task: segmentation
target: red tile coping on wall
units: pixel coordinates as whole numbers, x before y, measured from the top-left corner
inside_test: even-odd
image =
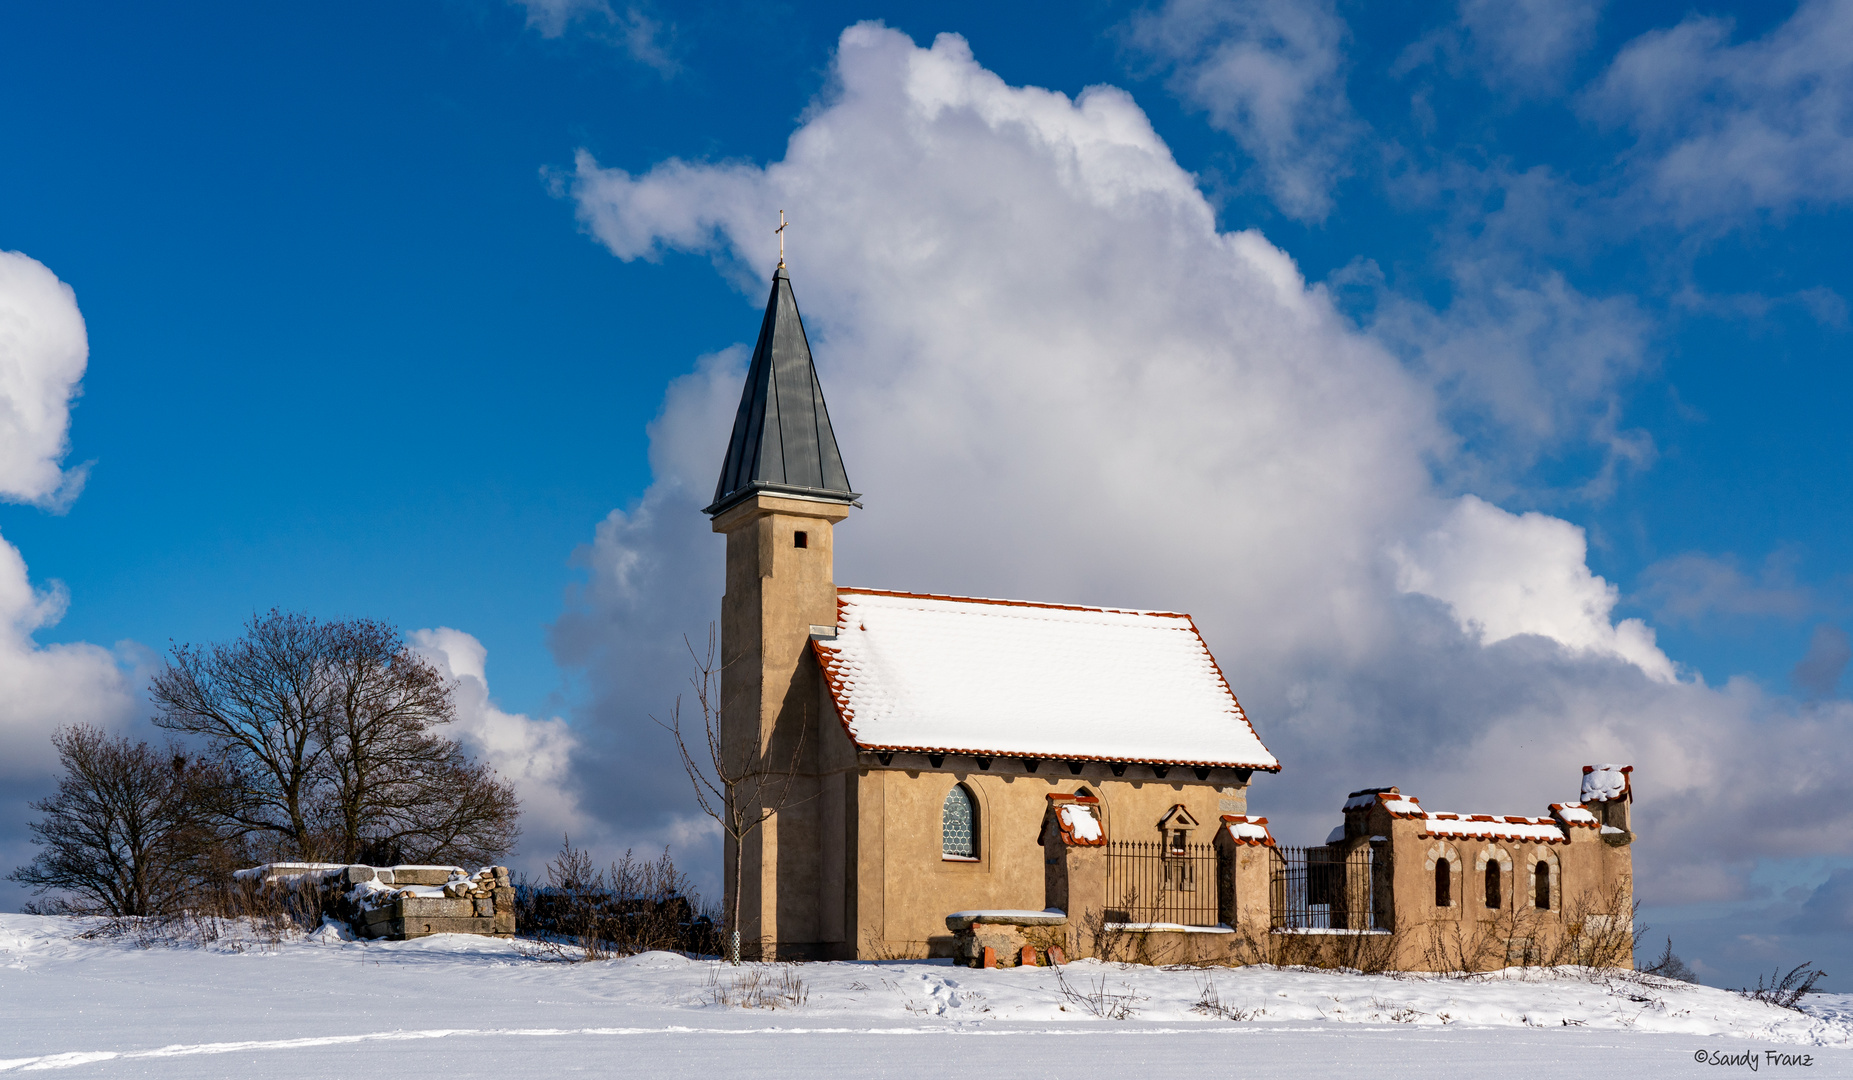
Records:
[[[1228,834],[1231,842],[1238,845],[1272,847],[1278,846],[1267,827],[1269,820],[1265,817],[1250,817],[1246,815],[1223,815],[1220,819],[1225,829],[1230,825],[1243,823],[1261,826],[1266,834],[1264,838],[1260,840],[1249,838],[1237,837],[1231,830]]]
[[[1568,819],[1561,816],[1561,812],[1568,809],[1582,809],[1589,812],[1582,803],[1554,803],[1549,805],[1554,820],[1563,827],[1570,828],[1585,828],[1596,829],[1600,827],[1600,822],[1593,819],[1585,821]]]
[[[1094,816],[1100,828],[1100,836],[1096,839],[1090,840],[1077,837],[1072,827],[1064,819],[1059,811],[1061,806],[1071,804],[1078,804],[1091,807],[1099,803],[1098,797],[1052,794],[1048,795],[1051,812],[1066,846],[1104,846],[1107,842],[1106,824],[1096,813]]]

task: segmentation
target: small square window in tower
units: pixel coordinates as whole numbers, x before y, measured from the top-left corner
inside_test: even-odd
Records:
[[[793,533],[793,547],[801,549],[808,548],[808,532],[800,530]]]

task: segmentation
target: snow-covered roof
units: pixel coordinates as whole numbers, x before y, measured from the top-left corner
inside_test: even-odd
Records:
[[[812,642],[850,739],[863,749],[1232,767],[1278,771],[1280,765],[1262,744],[1189,615],[1181,614],[840,588],[836,637]]]
[[[1267,827],[1268,821],[1266,817],[1250,817],[1243,815],[1223,815],[1221,819],[1222,826],[1227,830],[1231,840],[1238,845],[1276,846],[1275,841]]]
[[[1633,767],[1610,764],[1584,766],[1580,800],[1585,803],[1611,801],[1627,797],[1631,794],[1630,774]]]

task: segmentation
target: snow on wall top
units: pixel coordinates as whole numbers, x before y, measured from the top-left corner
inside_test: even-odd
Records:
[[[1544,843],[1568,843],[1562,827],[1552,818],[1498,817],[1487,815],[1463,815],[1430,812],[1425,815],[1424,832],[1425,836],[1471,839],[1498,839]]]
[[[1612,801],[1631,795],[1630,773],[1633,767],[1605,764],[1584,767],[1581,792],[1581,801],[1586,803]]]
[[[1267,817],[1249,817],[1245,815],[1225,815],[1221,817],[1221,826],[1227,829],[1231,840],[1238,845],[1275,846],[1275,841],[1267,827],[1268,821]]]
[[[1058,808],[1062,823],[1079,841],[1090,842],[1100,840],[1102,833],[1100,822],[1091,808],[1076,804],[1068,804]]]
[[[1393,785],[1389,787],[1364,789],[1350,793],[1343,807],[1344,811],[1349,812],[1367,809],[1377,803],[1379,795],[1385,795],[1393,798],[1399,794],[1399,789]]]
[[[1237,767],[1278,771],[1279,763],[1262,744],[1188,615],[851,589],[839,589],[837,638],[812,640],[847,732],[859,748]]]
[[[1579,807],[1572,807],[1567,815],[1560,813],[1564,804],[1552,804],[1553,817],[1539,817],[1472,815],[1430,811],[1422,807],[1416,797],[1401,794],[1394,788],[1370,794],[1364,805],[1370,800],[1380,801],[1386,811],[1394,818],[1420,820],[1423,836],[1469,839],[1498,839],[1547,843],[1568,843],[1567,826],[1582,823],[1577,817],[1577,813],[1588,814]],[[1347,802],[1347,809],[1355,809],[1350,803],[1362,797],[1360,792]],[[1342,833],[1342,827],[1333,834]],[[1335,842],[1328,837],[1327,844]]]
[[[1551,804],[1552,815],[1568,826],[1577,826],[1593,828],[1600,824],[1594,814],[1579,804]]]

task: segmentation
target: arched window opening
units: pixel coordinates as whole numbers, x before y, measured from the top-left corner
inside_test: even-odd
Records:
[[[975,860],[978,856],[975,800],[965,786],[961,784],[952,786],[944,801],[942,811],[942,852],[944,858],[958,860]]]
[[[1488,908],[1495,909],[1501,907],[1502,896],[1501,883],[1501,865],[1497,862],[1488,862],[1485,873],[1485,903]]]
[[[1435,866],[1435,906],[1440,907],[1451,907],[1451,871],[1449,860],[1443,858],[1437,860]]]
[[[1545,862],[1541,861],[1536,864],[1534,875],[1534,905],[1538,910],[1551,910],[1551,894],[1549,865]]]

